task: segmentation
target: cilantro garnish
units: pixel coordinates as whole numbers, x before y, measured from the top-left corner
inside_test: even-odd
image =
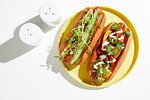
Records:
[[[125,44],[122,42],[117,42],[116,44],[119,50],[120,50],[124,49],[122,48],[125,47]]]
[[[107,79],[101,77],[97,77],[97,78],[99,82],[103,82]]]
[[[54,57],[59,59],[60,62],[64,59],[60,56],[54,56]]]
[[[105,59],[103,60],[106,65],[108,64],[107,60]]]
[[[103,68],[102,72],[103,70],[103,74],[106,74],[107,70],[106,66],[105,68]]]
[[[102,75],[103,71],[103,68],[102,67],[98,67],[96,74],[98,76]]]
[[[113,51],[110,53],[116,57],[118,53],[117,51]]]
[[[93,64],[94,65],[98,63],[100,59],[98,59],[94,61]]]
[[[127,32],[122,32],[126,34],[126,37],[129,37],[131,33],[129,32],[131,31],[125,31]]]
[[[106,47],[106,52],[109,54],[112,50],[112,45],[111,44],[107,44]]]

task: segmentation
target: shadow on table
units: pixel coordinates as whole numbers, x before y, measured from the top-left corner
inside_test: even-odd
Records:
[[[0,62],[1,62],[5,63],[10,61],[22,55],[23,55],[28,52],[34,48],[35,48],[34,46],[30,46],[25,44],[20,40],[19,35],[19,30],[22,25],[26,23],[33,23],[39,26],[44,32],[45,33],[52,29],[54,27],[51,27],[42,22],[42,20],[41,20],[39,15],[36,16],[20,25],[15,29],[14,33],[14,37],[12,38],[0,45]]]
[[[52,48],[48,56],[46,63],[48,65],[46,65],[47,67],[51,66],[51,68],[52,72],[57,73],[55,74],[59,73],[69,82],[75,86],[79,87],[80,88],[90,90],[95,90],[102,89],[104,88],[99,88],[91,87],[84,85],[78,82],[69,75],[66,70],[70,71],[66,68],[67,69],[65,69],[62,64],[63,63],[59,62],[59,60],[53,56],[57,56],[59,55],[58,52],[58,46],[59,36],[62,28],[65,22],[64,22],[59,29],[56,34],[55,37]],[[82,68],[78,70],[83,70]],[[79,77],[80,78],[83,76]]]

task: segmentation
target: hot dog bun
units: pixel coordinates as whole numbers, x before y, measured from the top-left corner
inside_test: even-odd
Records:
[[[111,69],[111,75],[103,82],[109,82],[112,78],[113,80],[113,76],[114,77],[116,73],[119,69],[123,63],[129,50],[132,38],[132,32],[128,27],[127,30],[128,31],[130,32],[130,36],[126,39],[124,43],[125,43],[125,47],[124,48],[121,52],[120,56],[115,60],[117,60],[115,65],[112,67],[114,67],[112,71]],[[108,24],[104,29],[98,41],[95,47],[91,56],[88,64],[87,69],[89,76],[91,76],[94,80],[94,77],[92,73],[93,66],[93,62],[98,58],[97,49],[100,48],[101,45],[103,41],[103,37],[107,31],[111,29],[111,26],[116,22],[111,22],[113,23]]]
[[[98,18],[97,16],[96,21],[93,27],[94,32],[93,33],[90,39],[87,40],[91,42],[87,45],[87,43],[83,50],[81,54],[77,60],[78,61],[74,61],[73,63],[72,59],[74,58],[74,55],[69,55],[69,54],[64,57],[63,56],[63,61],[66,65],[70,65],[74,64],[78,65],[79,64],[83,64],[89,55],[92,51],[98,40],[101,35],[102,31],[103,30],[106,18],[105,14],[102,12],[100,7],[88,7],[86,8],[82,11],[81,12],[77,20],[72,28],[73,29],[77,27],[78,27],[78,26],[80,22],[90,9],[93,9],[91,10],[95,11],[95,8],[98,12]],[[61,56],[63,52],[68,45],[68,43],[64,42],[67,40],[65,39],[61,42],[60,47],[60,56]],[[67,35],[67,39],[70,40],[73,35],[73,34],[70,29],[70,33]]]

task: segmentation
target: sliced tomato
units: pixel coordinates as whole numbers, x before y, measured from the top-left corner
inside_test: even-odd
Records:
[[[121,34],[119,34],[118,38],[118,42],[124,42],[125,36],[125,34],[123,33]]]
[[[115,59],[114,55],[109,55],[110,63],[111,65],[115,65],[116,61],[116,57]]]

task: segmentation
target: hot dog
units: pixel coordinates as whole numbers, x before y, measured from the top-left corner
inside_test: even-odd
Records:
[[[79,16],[74,25],[68,34],[62,42],[61,41],[60,48],[60,57],[66,65],[71,65],[76,64],[76,65],[84,63],[88,56],[92,51],[99,38],[101,35],[102,31],[104,27],[105,21],[106,18],[104,13],[102,11],[100,7],[89,7],[87,8],[86,8],[82,11],[81,11]]]
[[[100,38],[99,39],[94,49],[89,61],[87,69],[88,73],[92,78],[93,80],[101,82],[107,82],[111,80],[119,69],[124,61],[129,49],[131,43],[132,37],[132,33],[130,29],[125,26],[125,24],[120,22],[120,23],[113,22],[111,23],[105,27],[102,33],[103,36]]]

